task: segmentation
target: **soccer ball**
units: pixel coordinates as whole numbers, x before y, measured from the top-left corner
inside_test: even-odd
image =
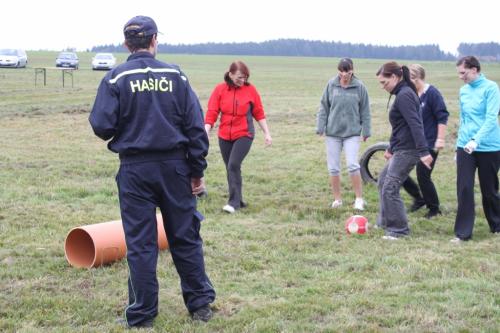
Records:
[[[368,221],[366,217],[359,215],[353,215],[346,220],[345,225],[346,232],[349,234],[363,234],[367,232],[368,228]]]

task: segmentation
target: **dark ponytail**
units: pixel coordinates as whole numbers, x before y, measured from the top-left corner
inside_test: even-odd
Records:
[[[405,65],[404,65],[400,68],[402,68],[402,73],[403,79],[417,95],[418,96],[417,88],[411,80],[410,77],[410,72],[409,68]]]

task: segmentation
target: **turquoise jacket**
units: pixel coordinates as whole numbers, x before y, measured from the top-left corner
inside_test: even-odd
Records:
[[[460,90],[460,122],[457,143],[457,148],[463,148],[470,140],[474,140],[478,145],[475,151],[484,152],[500,151],[500,128],[498,118],[500,107],[500,93],[498,85],[494,81],[488,80],[482,73],[477,79],[463,86]]]
[[[317,133],[335,137],[345,138],[362,135],[366,137],[371,136],[371,124],[369,100],[367,91],[361,80],[353,76],[349,85],[345,88],[341,88],[339,75],[329,81],[321,99],[319,110],[317,117]]]

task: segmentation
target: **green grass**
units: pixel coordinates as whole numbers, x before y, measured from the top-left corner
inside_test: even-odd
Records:
[[[199,210],[207,217],[202,226],[207,271],[217,291],[214,320],[205,325],[193,323],[188,316],[181,297],[178,277],[168,252],[162,252],[159,259],[160,307],[154,330],[164,332],[500,332],[500,238],[490,235],[477,192],[477,216],[473,241],[457,245],[450,243],[456,211],[455,172],[453,145],[457,130],[459,81],[452,62],[424,62],[429,81],[443,92],[451,115],[446,147],[435,168],[434,177],[443,206],[443,215],[430,221],[425,219],[423,210],[409,215],[412,232],[411,238],[393,243],[381,241],[382,231],[372,229],[364,236],[348,236],[342,222],[354,213],[349,205],[335,211],[328,208],[331,202],[323,141],[315,135],[315,117],[320,97],[328,79],[335,74],[338,58],[237,57],[249,64],[253,81],[261,93],[274,141],[273,147],[265,148],[260,131],[243,166],[244,195],[249,207],[229,217],[220,210],[227,200],[225,173],[215,134],[211,135],[209,167],[206,173],[209,197],[199,202]],[[76,269],[69,266],[64,257],[64,240],[69,230],[76,226],[120,219],[114,178],[118,165],[117,156],[108,151],[105,144],[94,136],[87,120],[99,82],[105,73],[90,70],[90,54],[80,53],[80,69],[74,73],[74,87],[63,88],[59,71],[48,71],[47,86],[34,86],[34,66],[53,66],[56,52],[31,52],[27,69],[0,69],[0,292],[0,332],[121,332],[113,320],[122,314],[127,298],[126,280],[128,272],[125,260],[95,269]],[[207,56],[159,55],[161,59],[181,65],[205,107],[212,90],[235,56]],[[367,85],[372,105],[373,137],[362,145],[362,150],[378,141],[386,141],[390,130],[387,119],[387,93],[380,89],[374,74],[384,61],[355,59],[356,73]],[[378,194],[373,184],[364,188],[368,206],[365,214],[372,223],[377,215]],[[500,82],[500,64],[483,64],[485,75]],[[343,182],[344,201],[350,202],[354,197],[349,184]],[[119,54],[118,59],[123,62],[127,55]]]

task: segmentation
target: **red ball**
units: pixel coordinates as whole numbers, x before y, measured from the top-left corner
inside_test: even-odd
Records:
[[[346,220],[345,225],[346,232],[349,234],[363,234],[367,232],[368,228],[368,221],[366,217],[359,215],[353,215]]]

